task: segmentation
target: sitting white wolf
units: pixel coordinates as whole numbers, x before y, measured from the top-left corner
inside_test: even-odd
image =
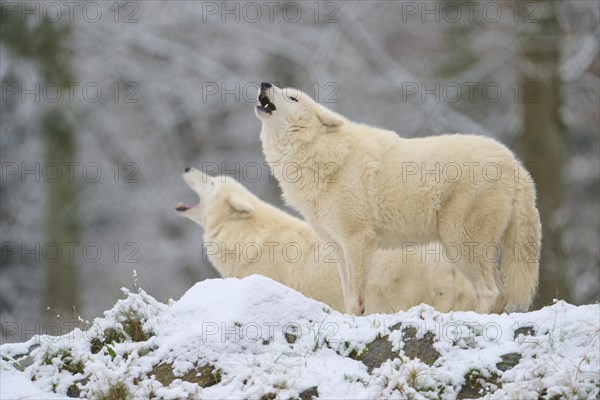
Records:
[[[222,276],[239,278],[255,274],[267,276],[300,292],[307,296],[323,302],[339,311],[344,311],[344,301],[336,262],[339,252],[334,244],[320,243],[315,233],[308,224],[259,199],[231,177],[223,176],[209,176],[196,169],[187,169],[183,179],[200,197],[199,204],[191,207],[178,204],[176,210],[180,214],[204,227],[204,239],[205,253]],[[372,275],[367,288],[366,313],[388,313],[403,310],[422,303],[427,303],[444,312],[452,310],[474,310],[477,302],[474,288],[458,268],[443,258],[433,245],[426,250],[416,244],[406,247],[404,252],[397,250],[376,250],[371,271]]]
[[[365,295],[368,283],[376,274],[372,273],[374,253],[378,247],[400,247],[405,241],[422,243],[440,241],[445,248],[453,247],[459,251],[461,267],[474,286],[479,299],[477,312],[496,312],[528,309],[537,288],[541,231],[534,184],[528,172],[506,147],[492,139],[481,136],[458,134],[412,139],[401,138],[394,132],[352,122],[318,104],[307,95],[294,88],[280,89],[268,83],[262,83],[255,112],[262,123],[260,136],[265,157],[281,187],[286,201],[303,215],[322,240],[339,244],[344,254],[339,271],[343,286],[347,312],[361,315],[365,310]]]

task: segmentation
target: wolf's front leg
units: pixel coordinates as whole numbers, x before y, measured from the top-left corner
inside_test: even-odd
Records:
[[[329,249],[333,246],[334,252],[332,255],[336,263],[339,278],[342,289],[343,300],[346,310],[348,309],[348,303],[349,299],[348,290],[348,268],[343,251],[343,246],[318,223],[315,220],[307,219],[307,221],[314,230],[322,245]],[[322,253],[326,255],[326,252]],[[335,282],[331,283],[335,285]]]
[[[375,249],[376,240],[374,234],[353,235],[350,240],[345,241],[343,245],[346,264],[346,268],[348,275],[348,299],[346,302],[346,312],[352,314],[359,316],[364,315],[365,311],[365,305],[367,281],[368,270],[367,269]]]
[[[349,268],[345,258],[344,252],[342,251],[343,247],[336,243],[335,244],[337,247],[336,253],[337,265],[338,273],[342,289],[343,298],[346,311],[347,313],[349,309],[350,300],[349,289]]]

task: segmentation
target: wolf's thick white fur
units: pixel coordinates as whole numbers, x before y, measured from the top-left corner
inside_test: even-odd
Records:
[[[439,241],[447,248],[459,249],[461,267],[474,286],[479,299],[477,312],[496,312],[528,309],[537,288],[541,231],[534,184],[528,172],[507,148],[493,139],[475,135],[453,134],[404,140],[394,132],[353,122],[313,101],[309,96],[293,88],[282,89],[266,84],[261,91],[255,114],[262,120],[261,139],[264,153],[288,203],[299,211],[324,241],[335,241],[343,250],[345,262],[341,262],[339,272],[342,280],[347,311],[359,315],[365,311],[365,294],[374,252],[377,247],[394,247],[406,241],[428,242]],[[496,265],[500,260],[500,273]]]
[[[259,199],[231,177],[219,176],[209,177],[197,169],[192,169],[184,175],[185,182],[201,197],[200,204],[179,213],[204,227],[204,242],[206,254],[222,276],[239,278],[255,274],[267,276],[326,304],[339,311],[345,311],[342,289],[335,260],[338,254],[334,245],[319,242],[316,234],[307,223],[284,212]],[[366,313],[388,313],[403,310],[422,303],[430,304],[440,311],[474,310],[477,302],[474,288],[459,269],[444,259],[439,247],[432,244],[426,249],[416,245],[407,246],[404,252],[397,250],[376,250],[373,261],[372,275],[367,287]]]

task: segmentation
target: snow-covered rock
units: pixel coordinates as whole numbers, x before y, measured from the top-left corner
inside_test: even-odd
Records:
[[[447,399],[481,397],[495,399],[518,398],[559,398],[590,399],[598,397],[600,390],[600,305],[574,306],[561,302],[534,312],[497,315],[480,315],[473,312],[440,313],[425,305],[391,315],[380,314],[358,317],[345,315],[265,277],[253,276],[243,279],[213,279],[197,283],[179,300],[163,305],[141,290],[135,293],[125,290],[126,297],[91,323],[62,336],[36,336],[27,342],[1,345],[1,399],[20,399],[74,397],[95,398],[200,398],[205,399],[244,398],[384,398]]]

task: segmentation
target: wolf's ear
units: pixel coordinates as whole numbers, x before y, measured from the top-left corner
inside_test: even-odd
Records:
[[[248,201],[241,196],[234,194],[232,194],[227,201],[233,210],[241,214],[242,216],[247,217],[251,216],[255,210],[254,206]]]
[[[335,131],[344,124],[344,121],[336,115],[324,107],[320,106],[316,110],[316,115],[323,125],[327,127],[327,133]]]

